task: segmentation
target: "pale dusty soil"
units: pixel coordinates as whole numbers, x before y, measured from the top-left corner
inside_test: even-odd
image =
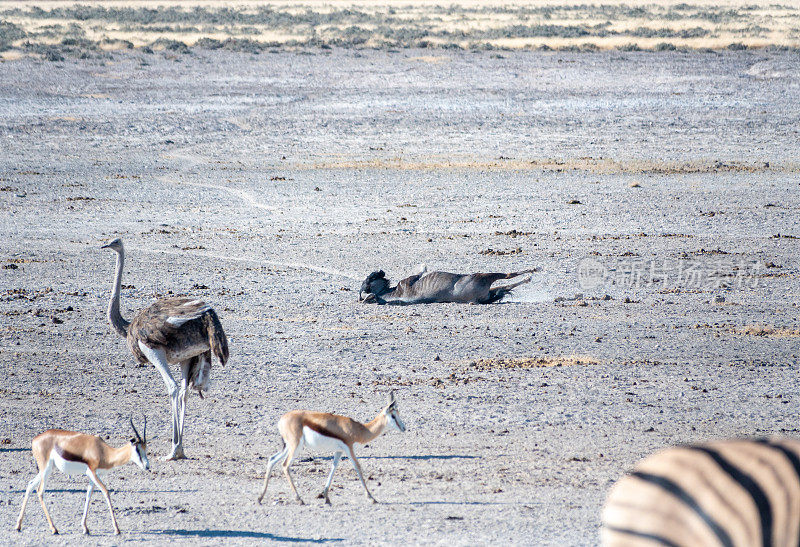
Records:
[[[118,445],[128,439],[127,417],[148,414],[154,469],[149,475],[129,465],[107,475],[123,535],[114,539],[102,497],[95,495],[89,521],[96,544],[132,542],[199,544],[274,542],[484,544],[595,544],[602,500],[610,484],[643,455],[667,444],[736,435],[796,434],[800,286],[798,282],[798,57],[789,53],[657,54],[444,53],[432,63],[427,52],[333,52],[267,54],[200,53],[184,56],[119,53],[109,61],[40,62],[28,59],[0,64],[0,426],[0,544],[78,543],[85,481],[54,475],[48,505],[63,535],[50,539],[41,510],[33,499],[21,535],[12,531],[25,485],[36,471],[28,449],[31,437],[50,426],[96,432]],[[213,369],[215,385],[205,400],[189,397],[185,461],[166,463],[168,406],[163,384],[152,367],[136,367],[124,344],[104,323],[114,257],[98,245],[116,235],[128,244],[123,310],[128,317],[158,294],[179,293],[201,297],[216,306],[231,342],[230,365]],[[393,387],[409,431],[381,437],[358,451],[379,505],[366,505],[354,472],[346,460],[335,477],[331,508],[317,500],[330,460],[303,455],[292,469],[308,506],[293,503],[285,479],[276,473],[265,506],[255,504],[267,457],[281,447],[273,424],[292,407],[334,411],[367,420],[379,410]],[[486,306],[371,307],[355,302],[360,280],[377,267],[396,280],[420,262],[449,271],[499,271],[542,268],[508,303]],[[606,267],[634,260],[692,264],[708,275],[703,285],[627,284],[622,272],[610,272],[609,284],[588,291],[578,285],[577,264],[588,256]],[[759,276],[737,285],[737,271],[754,265]]]

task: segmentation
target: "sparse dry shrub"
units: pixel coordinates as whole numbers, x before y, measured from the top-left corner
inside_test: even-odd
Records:
[[[222,47],[222,42],[216,39],[205,37],[198,39],[198,41],[194,43],[194,47],[197,47],[210,50],[214,50],[218,49]]]
[[[13,42],[25,38],[28,34],[22,27],[8,21],[0,20],[0,51],[4,51],[11,49]]]
[[[151,50],[164,50],[184,54],[189,54],[191,49],[183,42],[164,38],[160,38],[150,44]]]
[[[674,51],[677,49],[675,45],[671,43],[661,42],[656,45],[654,49],[656,51]]]
[[[258,54],[265,49],[265,45],[256,41],[248,39],[243,39],[229,38],[220,43],[220,47],[225,50],[237,52],[245,52],[254,54]]]

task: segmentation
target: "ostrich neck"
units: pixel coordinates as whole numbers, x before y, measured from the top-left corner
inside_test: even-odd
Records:
[[[123,337],[127,337],[127,330],[129,322],[124,319],[120,312],[120,296],[122,272],[124,261],[124,252],[120,250],[117,254],[115,277],[108,309],[108,318],[110,323],[117,333]]]

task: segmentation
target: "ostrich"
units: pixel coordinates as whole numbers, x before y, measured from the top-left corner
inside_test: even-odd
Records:
[[[216,312],[202,300],[180,297],[162,298],[135,314],[131,323],[124,319],[120,312],[120,292],[125,253],[122,240],[118,238],[101,247],[111,249],[117,253],[115,277],[108,307],[108,320],[115,331],[127,340],[128,347],[140,363],[151,363],[162,376],[170,398],[172,422],[172,450],[165,460],[185,459],[182,442],[186,401],[189,387],[195,388],[202,399],[202,391],[209,387],[212,352],[223,366],[229,358],[227,339]],[[169,369],[169,364],[180,364],[181,384],[177,384]]]
[[[401,305],[450,302],[457,303],[486,304],[500,300],[514,288],[531,280],[530,276],[518,282],[494,288],[490,286],[500,279],[509,279],[537,271],[537,269],[526,270],[510,273],[489,273],[457,274],[438,271],[428,272],[424,266],[421,271],[400,281],[396,286],[392,287],[382,270],[373,272],[363,281],[359,294],[359,300],[366,303]]]

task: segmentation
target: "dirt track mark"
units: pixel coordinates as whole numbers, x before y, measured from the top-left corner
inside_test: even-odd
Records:
[[[196,250],[183,250],[177,251],[147,247],[130,245],[126,245],[129,249],[147,253],[158,254],[164,254],[180,256],[189,255],[227,261],[256,264],[266,266],[275,266],[296,269],[308,270],[328,275],[342,277],[356,281],[362,280],[356,275],[346,273],[332,268],[299,262],[286,262],[240,256],[227,255]]]

